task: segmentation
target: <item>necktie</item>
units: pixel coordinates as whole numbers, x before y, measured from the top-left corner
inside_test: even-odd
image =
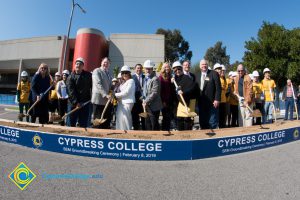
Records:
[[[147,87],[148,77],[145,77],[145,80],[143,88],[143,96],[146,97],[147,95]]]
[[[201,81],[201,85],[200,88],[202,92],[204,84],[205,78],[205,74],[202,74]]]

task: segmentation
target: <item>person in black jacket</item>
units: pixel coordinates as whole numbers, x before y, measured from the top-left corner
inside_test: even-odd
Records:
[[[49,119],[49,115],[48,111],[49,103],[48,93],[46,93],[47,89],[49,89],[51,85],[52,79],[50,76],[49,68],[47,64],[43,63],[41,63],[39,67],[37,72],[35,74],[32,79],[30,95],[29,96],[31,104],[32,104],[38,100],[40,101],[33,108],[31,112],[30,111],[31,119],[31,123],[35,123],[37,117],[39,118],[39,122],[40,124],[44,124],[48,123]]]
[[[219,105],[221,98],[221,85],[219,76],[217,72],[208,69],[208,65],[207,61],[203,59],[203,60],[200,61],[200,72],[196,74],[196,81],[199,85],[200,89],[200,95],[198,96],[199,118],[199,124],[200,122],[201,129],[214,129],[218,127],[218,115]]]
[[[90,102],[91,98],[92,80],[92,75],[91,73],[84,70],[83,69],[84,65],[84,61],[83,58],[77,58],[75,64],[75,69],[68,78],[67,81],[67,85],[69,97],[68,112],[69,112],[77,107],[81,107],[80,109],[70,115],[68,120],[67,121],[68,126],[72,126],[72,127],[76,126],[77,121],[78,122],[80,127],[88,127],[90,124],[89,120],[90,118]],[[83,104],[86,103],[88,104]]]
[[[177,105],[179,104],[179,100],[183,105],[183,101],[182,103],[179,95],[181,94],[183,97],[187,105],[189,106],[192,99],[196,99],[198,95],[199,97],[199,88],[197,84],[187,75],[183,74],[183,69],[181,63],[177,61],[173,63],[172,68],[176,77],[172,80],[177,83],[178,87],[176,90],[178,95],[177,96],[178,101]],[[180,130],[192,130],[193,122],[193,118],[189,117],[187,117],[177,116],[177,129]]]

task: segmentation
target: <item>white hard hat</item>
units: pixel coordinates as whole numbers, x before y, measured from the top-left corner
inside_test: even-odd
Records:
[[[222,66],[218,63],[216,63],[213,68],[214,70],[220,68],[222,68]]]
[[[84,59],[81,57],[80,57],[76,59],[75,64],[77,62],[81,62],[83,65],[85,63]]]
[[[22,77],[27,77],[28,75],[29,74],[25,71],[22,71],[21,76]]]
[[[56,76],[61,76],[60,72],[56,72],[55,75]]]
[[[182,69],[182,63],[181,65],[180,61],[175,61],[172,65],[172,69],[176,67],[181,67]]]
[[[235,77],[239,74],[235,71],[233,72],[232,73],[232,77]]]
[[[233,71],[230,71],[228,74],[228,76],[232,76]]]
[[[222,70],[226,71],[226,69],[225,65],[222,64],[221,66]]]
[[[259,77],[259,75],[258,70],[257,72],[256,70],[252,72],[254,78],[255,77]]]
[[[130,67],[125,65],[125,67],[124,65],[121,69],[121,72],[126,72],[124,71],[130,72],[131,72],[131,71]]]
[[[153,62],[150,60],[146,60],[144,63],[143,67],[146,68],[153,68],[155,66],[154,62]]]
[[[117,80],[118,79],[114,78],[113,77],[112,82],[117,81]]]
[[[267,72],[271,72],[272,71],[268,68],[266,68],[263,70],[263,74]]]
[[[65,70],[61,73],[64,74],[69,75],[69,71],[67,70]]]
[[[122,78],[121,73],[118,73],[117,79],[118,77],[119,79]]]

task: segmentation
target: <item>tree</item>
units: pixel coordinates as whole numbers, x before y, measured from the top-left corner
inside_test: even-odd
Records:
[[[181,34],[181,31],[177,29],[172,30],[159,28],[158,30],[157,28],[156,34],[161,34],[165,36],[165,61],[173,62],[177,60],[183,61],[184,60],[191,60],[192,56],[192,51],[189,50],[189,42],[186,41]]]
[[[257,39],[252,37],[250,41],[246,41],[245,44],[246,51],[243,58],[245,66],[251,71],[256,70],[262,73],[264,68],[268,67],[271,71],[271,76],[276,82],[279,88],[282,88],[286,83],[286,79],[289,78],[294,81],[298,81],[297,76],[298,78],[300,74],[299,70],[300,62],[300,29],[287,30],[284,26],[273,23],[273,24],[264,21],[257,35]]]
[[[226,52],[226,47],[222,47],[222,43],[223,42],[219,41],[212,47],[208,48],[204,57],[208,62],[208,65],[212,67],[214,66],[214,64],[218,63],[222,64],[226,66],[229,66],[230,62],[229,64],[230,57]]]

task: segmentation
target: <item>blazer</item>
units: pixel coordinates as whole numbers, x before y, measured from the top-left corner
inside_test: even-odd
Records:
[[[245,102],[246,102],[250,105],[253,101],[253,83],[249,75],[244,75],[243,90],[244,98]],[[237,77],[236,75],[235,81],[234,91],[237,95],[238,94],[238,90],[239,78],[240,80],[239,74]]]
[[[106,72],[100,67],[101,68],[96,68],[92,73],[92,78],[93,82],[92,89],[92,95],[91,102],[94,104],[101,105],[105,105],[107,101],[107,100],[106,96],[109,94],[112,84],[112,78],[110,74],[106,74]]]
[[[200,94],[198,98],[198,103],[203,103],[205,102],[210,104],[208,105],[212,105],[213,101],[220,101],[221,99],[221,85],[219,75],[217,72],[208,69],[204,83],[203,90],[200,89]],[[201,88],[201,84],[202,72],[200,72],[195,75],[196,81],[199,86],[199,88]]]
[[[142,74],[142,88],[139,81],[137,77],[137,74],[133,74],[132,77],[133,81],[134,79],[135,85],[135,93],[136,101],[138,101],[142,95],[143,94],[142,89],[143,91],[143,86],[145,78],[145,76],[146,75]]]
[[[153,72],[150,76],[146,83],[146,81],[144,84],[147,84],[145,94],[146,94],[145,99],[146,104],[148,105],[151,111],[156,111],[161,110],[163,106],[162,103],[160,95],[160,83],[158,78],[155,74],[155,72]]]
[[[115,93],[116,98],[120,100],[121,100],[122,104],[127,103],[135,103],[135,83],[133,79],[130,79],[125,82],[126,83],[121,84],[119,88],[120,88],[120,92],[119,93]]]

